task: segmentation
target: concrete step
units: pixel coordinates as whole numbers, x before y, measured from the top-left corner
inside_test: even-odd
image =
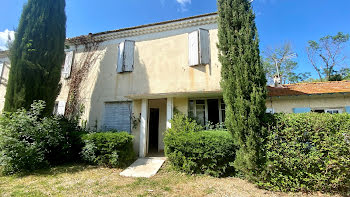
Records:
[[[165,157],[147,157],[145,158],[139,158],[132,164],[130,166],[120,173],[121,176],[130,177],[140,177],[149,178],[155,175],[163,164],[166,159]]]

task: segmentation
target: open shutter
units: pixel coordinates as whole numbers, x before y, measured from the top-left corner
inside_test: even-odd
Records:
[[[4,66],[4,63],[2,62],[0,62],[0,81],[2,79],[3,71],[4,67],[3,69]]]
[[[293,113],[306,113],[311,111],[311,108],[293,108]]]
[[[204,29],[199,29],[199,37],[200,55],[200,64],[209,64],[210,62],[210,46],[209,35],[209,31]]]
[[[135,43],[134,41],[126,40],[124,46],[124,71],[127,72],[131,72],[133,71],[134,63],[134,49]]]
[[[59,101],[58,104],[57,111],[57,115],[64,115],[65,111],[66,102],[64,101]]]
[[[350,106],[346,106],[345,108],[345,112],[348,113],[350,113]]]
[[[119,44],[118,51],[118,55],[117,70],[118,73],[122,73],[124,69],[124,44],[126,43],[122,42]]]
[[[131,130],[131,115],[132,111],[131,108],[131,102],[116,102],[114,103],[106,103],[105,105],[104,120],[104,130],[108,130],[115,129],[119,131],[125,131],[130,132]]]
[[[199,35],[198,31],[193,31],[195,32],[189,33],[188,37],[189,51],[189,66],[192,66],[199,65]]]
[[[66,55],[65,61],[64,68],[62,73],[64,78],[66,79],[70,77],[71,71],[73,60],[74,55],[74,51],[69,51],[71,52],[67,52]]]

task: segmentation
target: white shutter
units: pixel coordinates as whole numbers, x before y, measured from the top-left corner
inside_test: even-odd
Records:
[[[134,50],[135,42],[133,41],[127,40],[125,41],[124,50],[124,71],[127,72],[131,72],[133,71],[134,63]]]
[[[104,130],[108,130],[115,129],[119,131],[126,131],[130,133],[131,129],[131,112],[132,114],[131,106],[131,102],[116,102],[114,103],[106,103],[105,105],[104,120]]]
[[[195,32],[189,33],[188,37],[189,51],[189,66],[194,66],[199,64],[199,41],[198,36],[199,38],[198,31],[193,31]]]
[[[73,61],[74,51],[69,51],[71,52],[67,52],[66,55],[65,61],[64,68],[62,73],[64,78],[66,79],[70,77],[72,65]]]
[[[124,70],[124,42],[122,42],[119,44],[118,51],[118,55],[117,70],[118,73],[122,73]]]
[[[209,35],[209,31],[204,29],[199,29],[199,37],[200,55],[200,64],[209,64],[210,62],[210,46]]]
[[[0,62],[0,81],[2,78],[3,71],[4,63],[2,62]]]
[[[57,115],[64,115],[65,111],[66,102],[64,101],[59,101],[58,104],[57,111]]]

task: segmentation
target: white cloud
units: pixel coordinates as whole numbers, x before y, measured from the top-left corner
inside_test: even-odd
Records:
[[[180,6],[181,9],[179,10],[183,12],[188,11],[187,5],[191,4],[191,0],[176,0],[178,4],[179,2]]]
[[[7,49],[7,45],[9,38],[12,42],[13,41],[15,37],[15,32],[13,31],[11,31],[7,29],[5,31],[1,32],[0,33],[0,50],[7,50],[8,48]]]

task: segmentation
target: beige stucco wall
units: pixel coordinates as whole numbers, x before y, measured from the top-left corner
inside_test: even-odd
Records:
[[[9,73],[10,71],[10,61],[8,57],[0,57],[0,62],[4,62],[3,71],[0,86],[0,113],[3,110],[5,99],[7,85]]]
[[[350,94],[330,94],[326,95],[321,95],[299,96],[294,96],[278,97],[268,98],[266,102],[266,108],[273,108],[275,113],[282,113],[280,112],[289,113],[293,113],[293,108],[305,108],[307,107],[313,109],[339,109],[337,108],[343,109],[343,112],[345,112],[345,106],[350,106]]]

